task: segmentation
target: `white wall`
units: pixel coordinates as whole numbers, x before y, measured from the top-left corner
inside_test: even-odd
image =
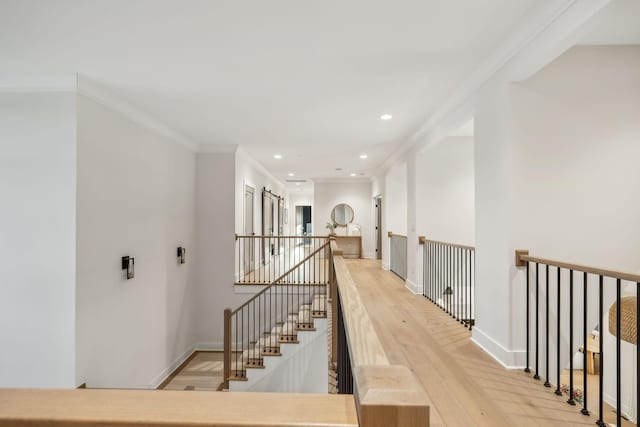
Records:
[[[375,248],[374,203],[371,194],[371,181],[358,181],[356,182],[316,182],[314,186],[313,220],[314,234],[319,235],[327,235],[328,231],[325,227],[327,222],[331,222],[331,213],[333,208],[340,203],[345,203],[351,206],[354,211],[354,217],[353,224],[360,224],[363,243],[363,256],[369,258],[375,258]],[[335,231],[339,234],[345,234],[346,228],[340,227]]]
[[[515,189],[513,197],[513,214],[520,220],[513,230],[513,244],[541,256],[612,269],[640,273],[640,201],[638,160],[640,152],[640,46],[614,47],[585,47],[573,48],[527,81],[512,86],[513,128],[513,184]],[[606,357],[605,378],[609,380],[605,385],[605,393],[615,397],[615,365],[612,359]],[[597,321],[597,289],[594,282],[590,287],[590,329]],[[635,368],[632,360],[636,349],[627,344],[625,372],[632,373]],[[613,303],[615,285],[607,282],[605,292],[605,311]],[[614,354],[615,339],[605,330],[605,354]],[[623,380],[625,403],[629,400],[628,393],[634,384]],[[582,278],[576,281],[582,287]]]
[[[475,242],[474,158],[473,145],[473,137],[457,136],[451,136],[419,153],[416,159],[417,167],[416,177],[417,181],[416,198],[417,218],[416,222],[418,235],[425,235],[428,239],[474,246]]]
[[[382,239],[382,267],[388,270],[390,267],[390,240],[387,236],[388,230],[396,234],[407,235],[407,192],[408,188],[407,175],[407,162],[401,162],[394,165],[379,179],[383,183],[378,185],[384,189],[382,197],[383,222]]]
[[[122,115],[84,96],[78,96],[78,116],[77,261],[77,327],[78,383],[86,382],[89,387],[154,387],[192,350],[195,337],[194,313],[195,309],[195,153],[177,144]],[[126,280],[121,269],[121,258],[124,254],[135,257],[135,278]],[[176,248],[183,245],[187,251],[187,263],[182,265],[177,263]]]
[[[76,269],[75,248],[76,154],[75,123],[76,101],[73,93],[0,93],[0,194],[2,201],[0,212],[0,255],[3,260],[0,267],[0,387],[51,387],[66,388],[75,386],[75,277]]]
[[[234,295],[234,279],[235,243],[234,230],[236,222],[236,186],[232,185],[236,178],[235,152],[213,154],[198,153],[196,171],[196,228],[197,232],[195,261],[196,265],[197,290],[196,295],[196,348],[223,350],[223,313],[225,308],[235,308],[247,299],[247,295]]]
[[[244,197],[245,185],[251,186],[254,190],[254,231],[256,235],[262,235],[262,190],[265,188],[280,196],[285,198],[285,207],[288,207],[288,194],[282,182],[278,180],[256,161],[240,149],[236,153],[235,191],[236,209],[236,225],[235,229],[238,234],[244,234]],[[289,228],[289,224],[284,224],[284,234],[288,236]]]

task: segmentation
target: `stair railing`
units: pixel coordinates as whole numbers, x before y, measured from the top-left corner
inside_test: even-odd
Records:
[[[264,355],[280,355],[280,343],[285,342],[296,342],[298,329],[313,329],[313,318],[326,316],[326,286],[329,275],[329,242],[325,236],[325,242],[270,282],[265,288],[234,310],[227,308],[224,313],[224,388],[228,388],[230,379],[239,380],[246,380],[246,368],[262,368]],[[319,282],[321,276],[325,282]]]
[[[471,329],[475,321],[474,296],[475,298],[475,250],[474,246],[469,246],[426,239],[424,236],[419,236],[419,243],[423,248],[423,295],[465,326]]]
[[[404,235],[396,234],[390,231],[387,234],[390,239],[390,270],[403,279],[406,280],[407,276],[407,237]]]
[[[236,235],[236,264],[235,268],[236,284],[257,285],[267,285],[271,283],[277,278],[285,273],[311,253],[326,243],[327,236],[292,236]],[[319,284],[326,283],[327,279],[324,275],[325,270],[310,270],[303,276],[290,275],[285,278],[293,283]]]
[[[637,333],[640,328],[640,275],[585,266],[530,256],[526,250],[517,250],[516,255],[516,266],[526,268],[526,359],[525,372],[530,373],[533,369],[535,381],[544,379],[544,386],[550,389],[555,381],[555,395],[567,394],[567,404],[582,406],[581,413],[588,416],[594,409],[598,411],[597,425],[604,427],[614,422],[616,426],[622,426],[625,409],[622,404],[622,383],[635,380],[635,396],[636,414],[640,406],[640,355],[637,344]],[[621,340],[635,345],[636,379],[631,379],[627,374],[623,376]],[[589,389],[588,370],[598,371],[598,408],[591,408],[588,404]],[[574,383],[574,355],[581,350],[583,359],[582,390],[578,389]],[[609,376],[615,370],[615,395],[608,398],[605,392],[605,375]],[[635,296],[622,297],[623,284],[635,288]],[[597,309],[598,343],[592,333],[595,326],[593,311]],[[568,385],[562,385],[562,373],[568,363]],[[608,368],[604,364],[607,359],[615,361],[615,369]],[[605,346],[605,340],[610,342],[612,336],[615,340],[615,346]],[[608,328],[604,329],[605,311],[608,311]],[[550,336],[555,334],[554,343],[550,342]],[[616,411],[606,408],[610,404]],[[592,301],[595,296],[597,307]],[[532,328],[534,332],[532,349]],[[568,309],[568,317],[563,313]],[[555,317],[553,326],[551,316]],[[541,343],[541,325],[543,329]],[[562,340],[566,336],[568,342]],[[613,305],[607,307],[613,301]]]

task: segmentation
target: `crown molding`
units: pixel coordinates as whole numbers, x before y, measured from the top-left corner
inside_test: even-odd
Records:
[[[259,162],[254,158],[248,154],[246,150],[239,146],[238,145],[237,154],[237,159],[241,159],[245,160],[255,168],[261,172],[270,179],[277,183],[281,186],[283,191],[287,192],[288,190],[285,182],[282,180],[276,177],[269,171]]]
[[[84,96],[106,107],[127,117],[133,121],[170,140],[185,147],[194,152],[198,150],[198,145],[187,137],[181,134],[154,117],[122,100],[97,85],[81,75],[77,76],[77,94]]]
[[[515,67],[513,80],[518,80],[530,75],[558,56],[567,48],[570,41],[569,34],[573,32],[591,16],[607,4],[611,0],[565,0],[558,6],[545,6],[535,11],[530,19],[518,28],[515,34],[510,35],[470,76],[463,81],[453,93],[443,100],[440,107],[421,125],[401,139],[398,148],[376,170],[376,175],[383,175],[397,162],[446,136],[473,115],[473,99],[486,83],[510,65],[516,57],[528,49],[533,51],[530,59]],[[534,41],[545,47],[532,46]]]
[[[345,178],[342,177],[338,178],[312,178],[311,181],[315,184],[363,184],[370,183],[373,181],[371,177],[355,177]]]
[[[77,87],[77,76],[75,73],[61,74],[47,74],[25,73],[18,74],[12,73],[0,73],[0,92],[24,93],[37,92],[75,92]]]
[[[207,154],[236,153],[240,147],[236,144],[199,144],[197,149],[198,153]]]

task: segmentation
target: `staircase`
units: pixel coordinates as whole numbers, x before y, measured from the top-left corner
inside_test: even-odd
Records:
[[[225,380],[223,387],[233,391],[261,391],[271,376],[278,372],[280,377],[285,377],[286,364],[295,364],[299,368],[318,352],[304,349],[309,346],[317,346],[322,342],[326,355],[327,313],[327,284],[296,282],[292,277],[300,277],[300,273],[311,266],[315,269],[319,265],[328,270],[328,252],[329,246],[328,241],[322,245],[235,310],[225,309]],[[324,372],[326,381],[328,363],[325,355]],[[275,390],[272,386],[271,391],[301,391],[284,389]]]

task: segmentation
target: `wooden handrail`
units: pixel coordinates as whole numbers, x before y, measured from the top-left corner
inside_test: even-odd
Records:
[[[560,261],[531,256],[529,255],[527,250],[516,250],[516,266],[521,267],[525,266],[527,261],[556,267],[598,275],[634,282],[640,282],[640,274],[630,273],[582,265]]]
[[[427,239],[425,236],[419,236],[418,239],[418,243],[422,245],[426,244],[427,243],[432,243],[445,246],[464,249],[471,250],[475,250],[475,247],[473,246],[464,245],[455,243],[447,242],[440,241]]]
[[[299,262],[277,278],[275,279],[263,289],[236,309],[232,311],[232,315],[236,313],[244,307],[248,305],[253,301],[263,294],[272,287],[276,286],[281,284],[280,281],[289,275],[295,270],[317,254],[322,250],[324,250],[329,246],[329,241],[328,241],[319,247]]]
[[[407,238],[407,236],[405,235],[394,233],[392,231],[388,231],[388,237],[390,237],[390,238],[395,236],[396,237],[402,237]]]
[[[354,394],[361,427],[429,427],[429,399],[412,372],[405,366],[391,365],[360,296],[359,292],[350,274],[344,258],[335,251],[331,257],[338,291],[336,297],[340,299],[346,338],[348,345],[354,384]],[[334,320],[334,336],[337,334]],[[338,248],[332,243],[332,250]]]
[[[274,393],[234,393],[194,391],[140,390],[64,390],[0,389],[0,425],[23,426],[45,425],[56,426],[94,427],[100,425],[127,427],[185,427],[197,426],[230,427],[255,425],[281,427],[296,427],[307,425],[330,427],[358,427],[358,422],[353,395],[294,394]]]

